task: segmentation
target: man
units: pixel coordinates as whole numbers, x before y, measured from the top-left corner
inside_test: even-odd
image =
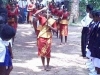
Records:
[[[81,22],[83,26],[81,40],[81,44],[82,56],[85,57],[86,57],[86,51],[87,39],[88,27],[88,26],[92,20],[89,16],[89,13],[93,10],[93,6],[89,4],[87,5],[86,6],[86,11],[87,13],[85,17],[81,20]]]
[[[26,20],[27,21],[26,19],[27,15],[27,4],[28,4],[27,0],[19,0],[18,4],[19,6],[21,16],[22,14],[22,19],[20,16],[19,21],[21,20],[23,24]]]

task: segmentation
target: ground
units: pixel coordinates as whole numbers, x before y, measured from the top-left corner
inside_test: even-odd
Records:
[[[54,34],[53,39],[52,48],[51,59],[50,63],[51,71],[46,71],[42,70],[42,65],[40,57],[38,57],[37,53],[36,36],[34,33],[34,30],[31,25],[27,24],[20,24],[19,23],[18,28],[15,40],[13,47],[13,52],[14,56],[13,63],[13,68],[14,66],[13,70],[10,75],[88,75],[88,71],[85,64],[86,60],[87,59],[83,59],[80,55],[81,55],[81,48],[80,44],[81,32],[82,27],[78,26],[69,26],[69,30],[68,41],[66,45],[60,45],[60,39],[57,39],[57,38]]]

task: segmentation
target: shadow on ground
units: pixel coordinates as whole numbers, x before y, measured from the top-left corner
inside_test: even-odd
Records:
[[[42,67],[41,64],[42,66],[40,58],[38,58],[37,53],[36,36],[34,32],[33,28],[30,28],[32,27],[26,25],[24,26],[25,25],[20,25],[18,29],[17,36],[16,34],[15,42],[13,48],[14,57],[13,61],[14,65],[14,68],[11,74],[12,75],[87,75],[87,74],[86,68],[84,68],[84,63],[83,59],[79,56],[81,54],[80,49],[80,27],[69,27],[69,32],[68,41],[66,45],[59,45],[60,43],[60,39],[57,39],[56,36],[53,36],[52,50],[51,59],[51,71],[45,72],[47,71],[41,71]]]

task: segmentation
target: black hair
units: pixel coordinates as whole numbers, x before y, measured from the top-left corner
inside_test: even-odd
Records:
[[[93,6],[91,4],[87,4],[89,5],[86,5],[86,8],[90,11],[94,10],[93,9]]]
[[[96,10],[94,10],[89,13],[91,14],[93,18],[96,17],[100,17],[100,11]]]
[[[0,35],[1,39],[4,40],[9,40],[14,37],[16,32],[14,28],[6,24],[4,24],[1,30]]]
[[[61,5],[65,4],[63,3],[65,2],[61,2]]]

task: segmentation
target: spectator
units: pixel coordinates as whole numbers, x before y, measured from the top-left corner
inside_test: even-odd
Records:
[[[81,21],[81,22],[83,26],[81,39],[81,43],[82,55],[84,57],[86,57],[86,51],[87,39],[88,27],[90,23],[92,20],[89,16],[89,13],[93,10],[93,6],[89,4],[86,6],[86,10],[87,14]]]
[[[11,66],[12,63],[9,51],[8,50],[9,43],[8,40],[10,40],[13,36],[14,38],[15,32],[15,31],[11,26],[4,24],[3,25],[0,35],[0,75],[10,75],[8,74],[7,73],[6,67],[9,66]],[[9,64],[9,62],[10,62],[10,63]]]
[[[27,0],[19,0],[18,3],[19,8],[20,12],[21,16],[22,14],[22,19],[20,16],[19,21],[19,22],[23,23],[27,21],[26,19],[27,17],[27,7],[28,3]]]

